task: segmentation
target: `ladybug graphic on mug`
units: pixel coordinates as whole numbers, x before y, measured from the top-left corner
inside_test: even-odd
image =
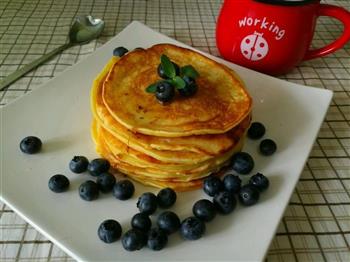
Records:
[[[267,42],[262,33],[254,32],[254,34],[251,34],[243,38],[243,39],[240,46],[243,56],[249,60],[253,61],[257,61],[262,59],[268,54],[269,48],[268,42]]]

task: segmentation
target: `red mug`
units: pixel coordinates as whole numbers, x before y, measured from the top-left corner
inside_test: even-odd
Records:
[[[218,19],[216,33],[217,46],[221,55],[226,59],[243,66],[265,73],[275,75],[286,73],[302,61],[311,59],[323,56],[333,52],[343,47],[350,38],[350,13],[343,8],[325,4],[321,4],[319,0],[225,0]],[[313,36],[318,16],[328,16],[333,17],[341,21],[344,25],[344,30],[342,35],[338,39],[322,48],[313,50],[309,50]]]

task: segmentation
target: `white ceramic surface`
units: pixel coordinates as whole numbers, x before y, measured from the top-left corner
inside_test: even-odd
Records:
[[[272,138],[278,143],[278,150],[272,157],[262,157],[257,153],[258,141],[248,141],[244,149],[252,154],[256,162],[253,172],[263,172],[270,180],[270,189],[262,195],[259,204],[248,208],[238,207],[233,214],[226,216],[217,216],[215,220],[207,225],[206,235],[198,241],[182,241],[178,233],[171,235],[167,248],[160,252],[152,252],[146,248],[136,252],[124,251],[120,241],[112,244],[105,244],[98,239],[96,231],[101,221],[108,218],[114,218],[121,222],[124,232],[128,229],[131,216],[137,212],[136,203],[137,197],[146,190],[157,192],[156,189],[144,187],[137,183],[134,197],[127,201],[120,201],[113,198],[111,194],[103,195],[96,201],[88,202],[81,200],[78,195],[77,188],[81,182],[90,178],[87,174],[77,175],[70,172],[67,164],[74,155],[85,155],[90,159],[97,157],[90,135],[91,115],[89,105],[89,92],[92,81],[111,56],[114,48],[118,46],[124,46],[131,50],[137,47],[148,47],[154,44],[164,42],[185,45],[158,33],[138,22],[133,22],[119,34],[87,58],[46,83],[41,87],[1,109],[1,199],[51,240],[57,244],[70,255],[79,260],[101,261],[120,260],[160,261],[177,260],[199,260],[262,261],[305,163],[331,100],[332,95],[330,91],[302,86],[277,79],[237,66],[214,57],[212,58],[227,65],[237,71],[245,82],[254,100],[254,120],[263,122],[267,128],[266,137]],[[191,207],[195,200],[206,197],[202,190],[178,194],[178,200],[173,209],[178,213],[181,219],[191,215]],[[19,143],[22,138],[29,135],[36,135],[43,140],[43,151],[35,155],[26,155],[20,152]],[[71,182],[70,191],[57,195],[47,188],[48,178],[57,173],[67,174]]]

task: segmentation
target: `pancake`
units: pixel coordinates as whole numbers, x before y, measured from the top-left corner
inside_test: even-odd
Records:
[[[169,181],[182,182],[189,182],[206,177],[212,173],[216,172],[223,166],[227,165],[227,162],[221,163],[220,165],[214,166],[209,169],[208,170],[196,173],[192,173],[182,174],[178,172],[174,173],[164,171],[162,174],[158,173],[154,170],[147,169],[134,166],[121,161],[120,159],[111,153],[110,148],[106,145],[105,141],[102,142],[100,141],[106,153],[107,151],[110,158],[111,157],[113,163],[118,170],[127,175],[132,174],[148,179],[165,182]]]
[[[117,140],[101,127],[100,128],[97,123],[93,128],[97,128],[95,132],[99,138],[99,141],[103,140],[103,143],[120,163],[128,165],[132,167],[139,168],[155,177],[169,177],[171,176],[175,178],[185,175],[184,177],[190,177],[188,176],[199,178],[198,175],[202,176],[202,174],[211,172],[213,169],[227,161],[238,149],[237,145],[227,152],[223,154],[202,163],[189,165],[170,164],[161,162],[148,157],[143,154],[131,149],[126,145]],[[239,144],[240,137],[237,137],[237,144]],[[246,130],[242,130],[243,133]]]
[[[118,62],[114,64],[104,82],[102,95],[104,104],[113,118],[122,125],[133,132],[160,137],[181,137],[193,135],[218,134],[225,133],[237,125],[250,114],[252,101],[240,80],[236,78],[230,69],[196,52],[169,44],[160,44],[145,50],[135,50],[123,56]],[[159,104],[154,95],[144,92],[147,86],[159,80],[156,70],[160,62],[160,57],[163,53],[180,66],[191,64],[199,73],[200,77],[196,80],[198,87],[198,91],[194,96],[189,98],[175,97],[174,101],[165,105]]]
[[[90,101],[93,118],[91,133],[96,146],[96,151],[110,162],[112,168],[109,172],[116,173],[120,172],[141,183],[159,188],[170,187],[178,191],[187,191],[201,187],[203,178],[212,175],[219,175],[229,163],[231,156],[242,149],[246,133],[251,121],[251,113],[252,101],[238,75],[232,70],[190,50],[167,44],[153,46],[146,50],[134,50],[120,58],[113,56],[94,81],[92,88]],[[156,99],[154,94],[145,93],[145,88],[151,83],[158,81],[157,68],[162,54],[166,54],[169,58],[180,66],[191,64],[199,72],[200,77],[196,79],[198,91],[194,96],[185,98],[177,95],[173,101],[162,105]]]
[[[95,80],[91,94],[91,105],[92,111],[97,122],[101,125],[120,141],[126,144],[131,148],[143,153],[157,160],[165,162],[171,162],[187,164],[202,162],[209,159],[208,155],[212,156],[224,153],[235,145],[237,138],[237,132],[241,132],[239,129],[248,127],[250,122],[250,116],[247,116],[241,124],[235,128],[224,134],[212,135],[205,135],[171,138],[157,137],[135,133],[132,132],[120,124],[110,115],[103,103],[101,95],[103,82],[106,76],[113,65],[118,62],[119,58],[113,57],[107,64],[103,70]],[[181,151],[179,154],[170,151]],[[194,154],[190,152],[195,152],[200,154]]]
[[[117,57],[113,57],[100,74],[95,80],[91,94],[91,108],[95,118],[100,124],[120,140],[137,150],[142,150],[143,147],[146,154],[148,149],[151,156],[155,157],[155,151],[151,149],[177,151],[188,151],[213,155],[221,154],[229,149],[235,142],[233,138],[234,136],[235,128],[224,134],[214,135],[209,135],[191,136],[184,138],[168,138],[151,136],[135,133],[132,132],[123,126],[110,115],[106,107],[104,106],[102,98],[102,89],[103,83],[111,67],[119,60]],[[244,125],[248,126],[250,121],[250,115],[244,121]],[[161,155],[157,159],[165,161]]]
[[[172,188],[177,191],[188,191],[196,189],[202,187],[202,179],[201,178],[185,181],[187,180],[182,180],[177,178],[173,179],[169,178],[165,179],[165,178],[161,179],[150,176],[146,176],[142,174],[134,172],[136,170],[130,170],[121,165],[112,153],[108,149],[105,143],[97,138],[96,129],[92,128],[93,136],[97,143],[97,151],[105,158],[109,161],[114,169],[110,171],[115,175],[121,172],[127,175],[132,179],[145,185],[151,186],[159,188],[164,188],[168,187]],[[206,174],[206,176],[210,174],[215,175],[220,175],[225,171],[222,169],[218,172]],[[214,171],[218,171],[219,168]]]

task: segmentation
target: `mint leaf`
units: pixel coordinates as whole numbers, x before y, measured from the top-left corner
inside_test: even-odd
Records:
[[[161,65],[165,75],[170,78],[174,78],[176,76],[176,72],[175,67],[171,61],[167,56],[163,54],[161,57]]]
[[[181,77],[177,76],[176,76],[172,79],[171,83],[178,89],[184,89],[186,85],[186,83]]]
[[[186,76],[190,77],[194,79],[198,77],[199,75],[199,74],[195,69],[194,67],[190,65],[187,65],[181,68],[181,74],[182,76]]]
[[[150,85],[144,90],[148,93],[155,93],[157,89],[157,84],[159,83],[155,83]]]

